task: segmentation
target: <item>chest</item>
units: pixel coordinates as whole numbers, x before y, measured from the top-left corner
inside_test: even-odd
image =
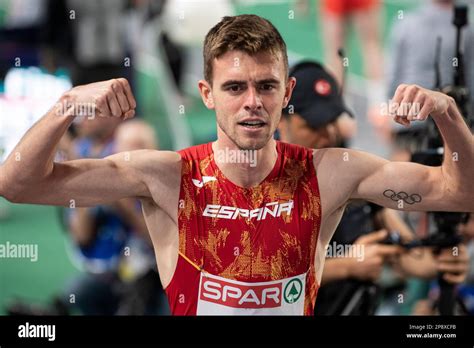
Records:
[[[209,272],[233,279],[258,280],[280,279],[305,272],[310,266],[320,222],[320,202],[310,180],[292,177],[286,179],[277,178],[252,189],[245,189],[226,184],[225,181],[211,180],[201,187],[194,182],[185,184],[181,192],[179,213],[180,249],[193,257],[196,262]]]

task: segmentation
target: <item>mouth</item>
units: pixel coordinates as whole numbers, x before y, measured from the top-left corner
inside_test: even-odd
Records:
[[[238,123],[239,125],[248,129],[257,129],[262,128],[267,124],[263,121],[259,120],[245,120],[243,121]]]

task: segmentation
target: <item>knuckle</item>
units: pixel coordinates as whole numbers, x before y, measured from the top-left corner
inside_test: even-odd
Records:
[[[116,90],[120,87],[120,83],[115,79],[111,82],[110,86],[112,90]]]
[[[124,78],[120,78],[116,80],[121,84],[121,85],[125,87],[125,88],[129,86],[128,80]]]
[[[104,95],[102,95],[97,98],[96,99],[96,103],[97,107],[102,108],[106,105],[107,101],[106,100],[106,96]]]
[[[410,95],[415,95],[419,90],[418,86],[414,85],[412,85],[407,88],[407,89]]]

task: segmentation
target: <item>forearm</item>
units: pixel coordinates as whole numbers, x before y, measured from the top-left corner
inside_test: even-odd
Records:
[[[444,158],[442,166],[442,172],[446,187],[449,191],[448,192],[458,195],[461,201],[463,201],[468,211],[474,211],[474,187],[472,184],[472,180],[474,173],[474,138],[462,117],[453,99],[450,99],[448,109],[443,115],[432,116],[441,134],[444,141]]]
[[[68,112],[58,113],[63,108],[58,108],[59,103],[65,105],[67,96],[63,96],[53,108],[32,127],[30,128],[10,154],[2,166],[2,195],[8,196],[8,194],[18,186],[27,185],[36,180],[40,180],[52,172],[53,166],[53,162],[56,148],[60,140],[74,119]]]

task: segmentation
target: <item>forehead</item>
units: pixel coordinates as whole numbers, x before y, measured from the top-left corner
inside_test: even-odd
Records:
[[[219,58],[214,59],[213,64],[213,82],[217,84],[230,80],[242,80],[249,81],[273,78],[273,79],[282,80],[285,78],[286,71],[281,52],[276,56],[270,52],[262,52],[254,55],[250,55],[244,52],[235,50],[227,52]]]

